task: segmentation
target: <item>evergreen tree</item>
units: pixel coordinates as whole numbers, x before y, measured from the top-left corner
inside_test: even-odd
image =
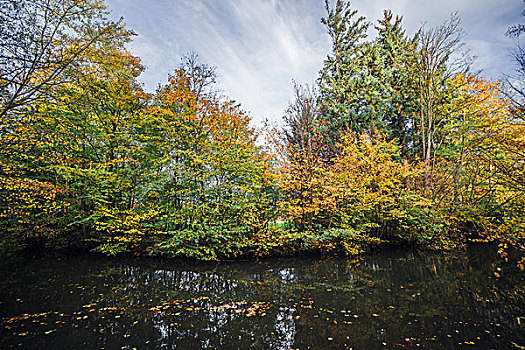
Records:
[[[361,16],[357,17],[357,10],[352,10],[349,2],[337,0],[335,7],[331,7],[328,1],[326,1],[327,16],[321,20],[326,27],[332,42],[332,51],[325,61],[319,77],[320,95],[320,105],[322,112],[322,131],[326,136],[326,140],[332,155],[336,153],[335,149],[340,137],[341,132],[350,130],[361,131],[370,127],[370,119],[362,113],[365,107],[359,92],[362,84],[363,67],[363,53],[366,44],[362,41],[367,37],[366,32],[370,24]]]
[[[417,98],[417,91],[413,77],[415,73],[416,53],[419,33],[412,38],[408,37],[402,27],[402,17],[396,16],[395,20],[391,11],[385,9],[383,19],[379,20],[375,28],[378,34],[375,44],[380,54],[382,66],[382,70],[377,78],[381,83],[381,93],[383,100],[384,117],[390,137],[397,139],[400,146],[402,155],[408,156],[414,153],[414,144],[413,115],[418,111]]]

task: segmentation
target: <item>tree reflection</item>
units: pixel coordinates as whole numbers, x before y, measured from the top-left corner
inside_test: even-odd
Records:
[[[304,348],[368,348],[387,347],[455,348],[462,344],[480,347],[507,348],[515,344],[525,344],[522,317],[525,313],[524,278],[517,270],[506,269],[501,272],[505,278],[496,279],[493,274],[492,259],[496,254],[484,245],[465,253],[443,254],[392,251],[364,257],[358,261],[345,258],[282,259],[211,264],[186,264],[179,262],[72,259],[63,263],[37,264],[16,270],[2,272],[5,281],[0,297],[3,326],[1,338],[7,348],[20,344],[25,348],[50,348],[59,343],[70,348],[145,348],[157,349],[188,348],[195,349],[234,348],[281,349]]]

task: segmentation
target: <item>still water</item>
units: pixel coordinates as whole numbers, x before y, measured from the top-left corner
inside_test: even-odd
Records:
[[[502,263],[494,246],[478,245],[469,247],[466,252],[441,254],[406,251],[387,251],[356,258],[291,258],[215,263],[194,263],[179,261],[131,260],[84,257],[29,261],[3,266],[0,272],[0,349],[18,348],[29,349],[371,349],[409,348],[418,349],[525,349],[525,273],[519,271],[514,263]]]

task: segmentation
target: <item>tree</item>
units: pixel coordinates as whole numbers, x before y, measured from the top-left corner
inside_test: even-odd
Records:
[[[157,90],[153,105],[144,116],[142,129],[145,135],[144,152],[148,162],[147,169],[149,182],[144,186],[144,200],[156,214],[149,223],[157,232],[151,249],[155,252],[209,259],[240,254],[253,238],[266,230],[274,208],[272,201],[272,170],[268,159],[255,144],[257,133],[249,126],[250,118],[235,102],[223,99],[213,86],[216,76],[212,67],[197,62],[195,55],[183,57],[182,63],[169,78],[169,82]]]
[[[301,86],[294,83],[294,101],[290,102],[284,116],[285,128],[284,132],[286,139],[286,143],[291,152],[298,150],[304,150],[313,155],[321,152],[321,145],[320,135],[318,134],[320,118],[320,114],[318,106],[318,98],[317,93],[312,87],[306,86]]]
[[[286,210],[300,230],[313,229],[313,225],[318,222],[316,217],[324,205],[318,200],[322,190],[322,183],[323,155],[327,149],[320,131],[320,114],[315,90],[307,86],[302,87],[294,83],[295,99],[289,105],[284,116],[285,127],[284,132],[285,154],[286,159],[282,172],[281,188],[285,193],[288,199],[283,203]]]
[[[364,85],[362,80],[363,62],[363,54],[365,47],[363,40],[367,37],[366,32],[370,24],[362,16],[357,17],[357,10],[352,10],[348,1],[337,0],[334,8],[330,6],[329,1],[325,1],[327,16],[321,20],[326,27],[332,43],[331,53],[324,62],[323,67],[319,74],[320,106],[323,121],[321,127],[332,154],[336,154],[336,145],[339,141],[341,132],[350,130],[357,131],[367,130],[372,127],[371,116],[367,111],[367,105],[363,103],[361,89]]]
[[[79,76],[71,77],[73,82],[56,87],[57,94],[52,101],[35,100],[29,108],[20,108],[10,113],[10,118],[5,118],[0,139],[2,146],[0,176],[5,218],[16,231],[18,240],[28,236],[48,236],[56,233],[61,239],[54,239],[55,244],[64,241],[84,245],[87,239],[97,240],[104,229],[124,230],[124,225],[115,225],[136,203],[140,172],[136,148],[138,144],[137,132],[139,117],[147,97],[135,79],[142,71],[142,67],[137,59],[121,48],[105,49],[99,64],[92,65]]]
[[[508,28],[506,35],[516,40],[516,48],[514,51],[514,56],[518,67],[515,76],[509,77],[505,81],[510,88],[510,93],[517,112],[518,110],[523,119],[525,108],[525,49],[519,44],[520,37],[525,31],[525,24],[517,24]],[[525,16],[525,11],[523,11],[522,16]]]
[[[525,223],[523,219],[524,215],[525,175],[525,143],[523,137],[525,130],[524,120],[516,113],[515,105],[504,93],[501,81],[492,82],[480,77],[465,75],[457,75],[451,82],[454,86],[455,95],[451,102],[451,111],[456,116],[447,126],[450,130],[442,157],[450,163],[446,172],[449,181],[442,181],[443,186],[436,187],[438,199],[461,228],[484,230],[490,236],[523,248]]]
[[[469,68],[470,60],[467,54],[459,51],[463,45],[462,40],[463,33],[460,27],[460,19],[457,14],[453,14],[449,19],[439,26],[421,32],[419,42],[416,82],[419,95],[419,116],[416,122],[422,159],[429,164],[439,148],[443,137],[439,132],[446,119],[446,115],[439,115],[438,108],[444,101],[444,94],[447,80],[455,74],[466,72]]]
[[[394,18],[390,11],[384,11],[384,17],[375,28],[379,35],[373,41],[365,41],[367,36],[366,32],[370,24],[362,17],[355,19],[357,11],[351,11],[349,3],[338,1],[334,9],[327,6],[328,15],[323,21],[332,39],[332,55],[326,59],[319,78],[320,94],[320,105],[323,121],[321,127],[331,150],[335,155],[335,146],[340,140],[341,134],[348,132],[367,133],[371,135],[379,131],[386,133],[403,145],[403,156],[409,155],[409,148],[413,148],[413,125],[412,116],[419,110],[416,101],[417,91],[415,82],[416,56],[419,35],[409,39],[401,27],[401,17]]]
[[[71,209],[72,221],[69,225],[75,227],[81,226],[82,239],[90,238],[96,241],[100,232],[112,231],[113,235],[117,232],[126,230],[119,222],[124,222],[126,217],[133,214],[132,208],[137,204],[139,189],[144,179],[139,166],[139,142],[138,133],[142,112],[146,105],[148,97],[143,91],[136,79],[144,69],[139,60],[122,49],[113,48],[113,51],[105,50],[105,54],[98,65],[93,65],[78,78],[75,84],[69,84],[60,88],[61,99],[47,108],[51,116],[56,116],[57,120],[53,125],[54,131],[62,141],[62,152],[68,155],[70,161],[59,165],[56,170],[63,178],[72,180],[68,188],[75,196],[75,204]]]
[[[15,109],[28,106],[39,98],[50,94],[55,87],[71,81],[74,69],[81,69],[96,57],[90,54],[95,51],[100,53],[114,46],[119,46],[128,41],[132,32],[125,30],[122,22],[112,22],[106,18],[108,13],[101,1],[89,0],[85,1],[73,0],[0,0],[0,82],[0,119]]]
[[[375,27],[378,34],[373,46],[378,52],[377,69],[371,69],[371,74],[376,76],[379,83],[377,94],[382,97],[380,101],[383,106],[377,109],[383,113],[382,117],[385,121],[387,132],[390,138],[397,139],[401,149],[401,155],[406,157],[413,156],[416,151],[414,147],[414,123],[413,116],[420,110],[417,101],[417,91],[415,81],[416,69],[417,48],[419,37],[419,32],[410,39],[402,28],[402,17],[394,17],[391,11],[384,11],[384,16]]]
[[[414,180],[420,172],[419,168],[405,161],[399,161],[400,147],[396,145],[394,140],[388,141],[385,135],[377,134],[372,138],[366,134],[347,134],[343,139],[341,146],[343,153],[335,159],[334,164],[330,169],[327,181],[331,183],[331,195],[337,203],[336,225],[341,228],[349,228],[385,239],[403,238],[409,240],[416,240],[426,238],[435,230],[432,214],[428,216],[429,202],[417,194],[414,187]]]

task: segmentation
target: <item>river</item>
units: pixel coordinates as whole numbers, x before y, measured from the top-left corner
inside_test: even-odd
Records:
[[[525,275],[513,262],[505,263],[497,255],[494,245],[471,245],[465,252],[435,253],[400,250],[388,250],[365,255],[361,257],[323,257],[280,258],[214,263],[199,263],[180,260],[114,259],[92,256],[80,256],[57,259],[38,259],[4,265],[0,274],[0,348],[47,349],[351,349],[525,349]]]

